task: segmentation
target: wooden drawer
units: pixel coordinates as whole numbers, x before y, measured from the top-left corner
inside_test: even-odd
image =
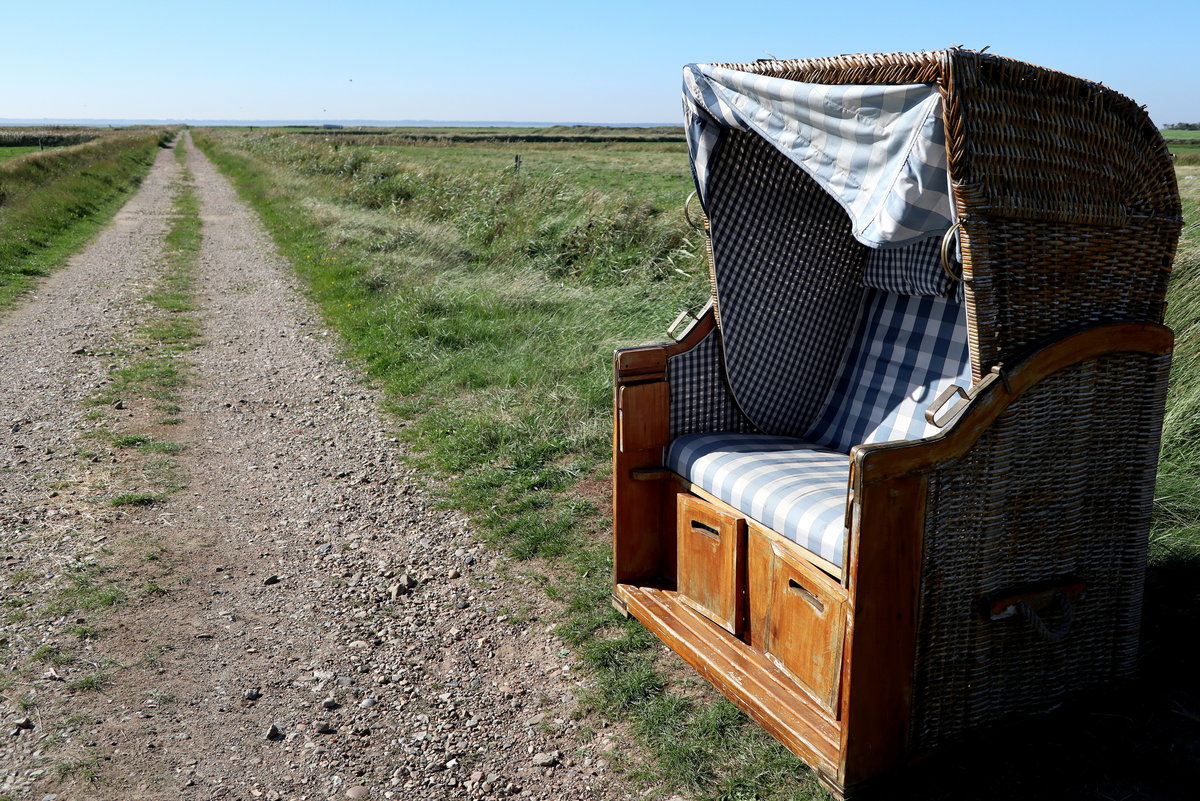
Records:
[[[741,635],[743,619],[744,577],[746,527],[745,520],[719,511],[710,504],[693,495],[681,493],[678,497],[677,528],[677,578],[678,600],[704,615],[723,628],[736,635]]]
[[[842,588],[816,569],[788,551],[787,546],[780,543],[771,543],[772,556],[763,641],[766,655],[805,688],[826,711],[836,715],[842,667],[842,658],[846,621],[846,602]]]

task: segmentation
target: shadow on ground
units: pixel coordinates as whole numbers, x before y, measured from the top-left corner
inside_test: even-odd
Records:
[[[1194,801],[1200,797],[1200,555],[1193,551],[1160,556],[1148,573],[1140,672],[1134,683],[1082,698],[1050,714],[1008,727],[942,752],[878,786],[863,797],[893,801],[1017,801]]]

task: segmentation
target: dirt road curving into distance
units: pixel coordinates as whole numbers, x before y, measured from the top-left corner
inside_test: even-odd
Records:
[[[427,479],[407,471],[377,396],[336,353],[336,345],[257,220],[184,134],[187,168],[164,149],[140,191],[95,241],[0,322],[0,797],[43,799],[625,798],[632,793],[608,774],[607,761],[617,742],[601,722],[572,722],[578,676],[551,627],[549,603],[516,566],[474,541],[468,521],[426,503]],[[166,354],[187,375],[172,406],[150,393],[106,400],[116,376],[135,368],[149,346],[137,335],[164,267],[164,236],[186,179],[199,199],[203,233],[192,291],[200,343],[190,351]],[[172,488],[162,498],[113,506],[114,497],[141,488],[154,472]]]

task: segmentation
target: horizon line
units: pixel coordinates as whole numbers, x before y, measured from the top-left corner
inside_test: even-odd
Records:
[[[30,126],[35,125],[166,125],[179,124],[201,126],[225,125],[274,127],[281,126],[315,126],[334,125],[364,127],[618,127],[683,127],[682,122],[616,122],[477,120],[441,120],[419,119],[390,120],[368,119],[292,119],[272,120],[216,118],[212,119],[174,118],[56,118],[52,117],[30,118],[0,118],[0,125]]]

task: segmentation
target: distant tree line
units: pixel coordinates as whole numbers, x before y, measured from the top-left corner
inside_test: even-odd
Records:
[[[1166,130],[1200,130],[1200,122],[1185,123],[1180,122],[1178,123],[1170,124],[1165,127]]]

